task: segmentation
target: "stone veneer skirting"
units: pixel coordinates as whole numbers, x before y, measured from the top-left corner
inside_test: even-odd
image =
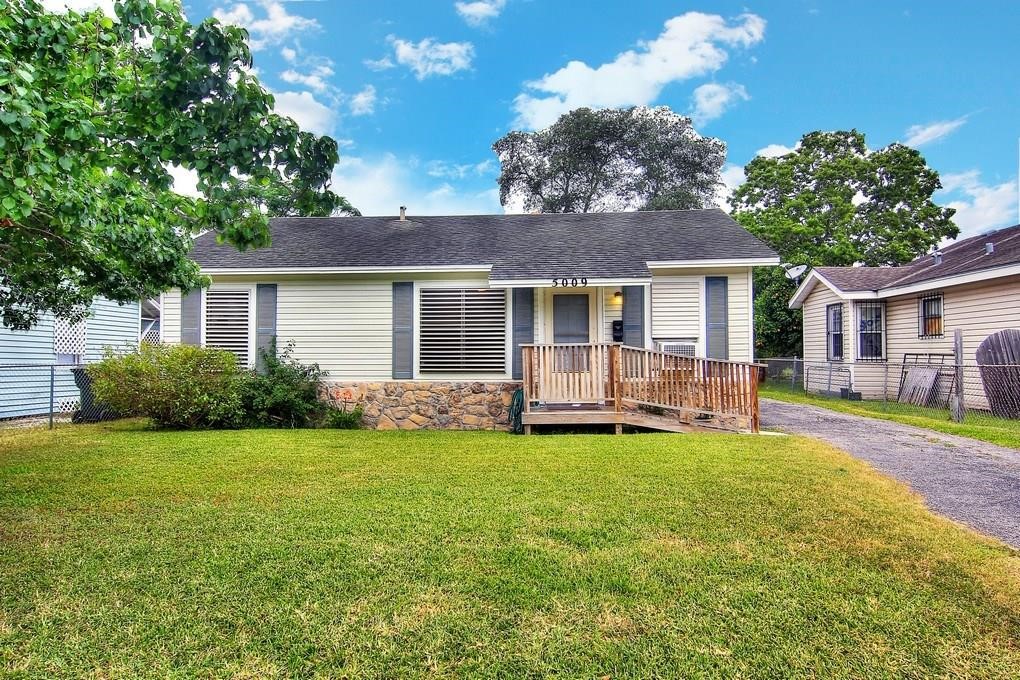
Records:
[[[370,382],[330,382],[326,384],[327,398],[334,403],[360,404],[364,410],[363,423],[366,428],[383,430],[402,429],[476,429],[509,430],[508,409],[513,393],[522,384],[513,382],[374,381]]]

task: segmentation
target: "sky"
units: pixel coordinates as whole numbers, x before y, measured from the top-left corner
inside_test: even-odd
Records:
[[[809,131],[855,128],[865,133],[870,149],[901,141],[919,149],[945,185],[935,200],[957,209],[956,221],[966,236],[1017,223],[1018,163],[1020,145],[1020,12],[1013,1],[952,2],[935,0],[921,2],[789,0],[780,3],[523,0],[185,0],[185,9],[192,22],[210,16],[248,28],[258,77],[275,94],[277,110],[296,119],[303,128],[337,138],[342,159],[334,174],[334,187],[365,214],[395,214],[401,204],[412,214],[468,214],[501,212],[496,181],[500,170],[491,143],[512,129],[539,129],[574,107],[666,106],[692,117],[699,132],[725,141],[729,150],[723,178],[729,188],[743,180],[742,167],[757,154],[782,154]],[[97,4],[111,0],[45,0],[49,4]]]

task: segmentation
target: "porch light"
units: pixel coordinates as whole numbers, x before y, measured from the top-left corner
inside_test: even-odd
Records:
[[[622,303],[623,293],[622,295],[622,290],[616,290],[613,295],[614,301],[618,303]]]

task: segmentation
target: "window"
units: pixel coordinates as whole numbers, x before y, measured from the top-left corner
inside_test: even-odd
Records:
[[[86,335],[87,331],[86,320],[73,323],[61,318],[54,318],[53,329],[53,350],[56,356],[56,363],[60,365],[74,365],[82,363],[86,349]]]
[[[252,290],[247,288],[241,289],[210,289],[204,293],[205,309],[205,317],[203,327],[204,335],[203,346],[223,349],[236,355],[239,366],[247,367],[252,363],[253,353],[252,347],[251,308]]]
[[[940,338],[944,336],[943,325],[943,298],[942,293],[923,296],[918,299],[918,338]]]
[[[842,361],[844,357],[843,305],[842,303],[826,305],[826,334],[827,356],[827,361]]]
[[[857,306],[858,328],[858,360],[884,360],[884,322],[885,302],[858,302]]]
[[[419,370],[424,373],[463,372],[479,372],[506,373],[507,327],[507,299],[505,291],[494,289],[422,289],[420,295]]]

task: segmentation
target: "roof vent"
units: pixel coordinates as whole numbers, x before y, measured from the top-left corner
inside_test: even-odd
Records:
[[[986,255],[990,255],[994,253],[994,243],[992,242],[986,242],[985,245],[985,253]]]
[[[400,206],[399,211],[399,220],[402,221],[406,221],[406,206]]]
[[[935,265],[939,265],[942,263],[943,255],[941,251],[937,250],[933,252],[933,261]]]

